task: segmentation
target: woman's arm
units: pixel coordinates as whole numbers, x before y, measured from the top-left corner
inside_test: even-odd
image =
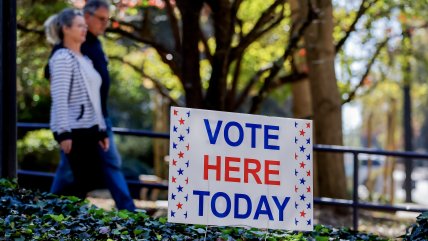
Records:
[[[71,55],[64,50],[58,50],[56,54],[52,58],[50,61],[51,77],[51,91],[53,110],[53,115],[55,115],[55,130],[53,130],[57,135],[57,140],[60,144],[64,140],[71,139],[71,130],[69,120],[69,98],[71,90],[70,88],[72,79],[73,64],[73,60]]]

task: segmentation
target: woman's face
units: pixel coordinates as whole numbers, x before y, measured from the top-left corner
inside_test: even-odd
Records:
[[[87,26],[83,17],[84,16],[75,16],[70,27],[66,26],[63,28],[64,38],[66,38],[74,42],[80,43],[80,44],[84,42],[86,40]]]

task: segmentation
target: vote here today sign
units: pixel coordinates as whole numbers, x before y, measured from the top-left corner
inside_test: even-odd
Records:
[[[313,217],[312,124],[310,120],[291,119],[186,108],[171,107],[168,213],[168,222],[225,226],[245,226],[261,228],[313,231]]]

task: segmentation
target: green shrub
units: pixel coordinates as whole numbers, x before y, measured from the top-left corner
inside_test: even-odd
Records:
[[[18,161],[20,168],[25,169],[43,171],[47,171],[54,172],[59,161],[59,147],[57,143],[54,139],[51,131],[46,129],[42,129],[28,132],[22,139],[17,141],[17,149]]]
[[[408,228],[405,235],[403,236],[403,240],[408,241],[406,240],[417,241],[424,241],[428,240],[428,212],[424,212],[417,217],[417,222]]]
[[[17,183],[0,178],[0,240],[163,240],[229,240],[292,240],[296,241],[311,240],[321,241],[326,240],[365,240],[380,241],[385,239],[372,235],[350,231],[349,229],[336,229],[320,225],[316,225],[313,232],[297,232],[277,230],[270,230],[266,237],[266,231],[259,230],[254,228],[248,229],[233,227],[208,227],[201,225],[189,225],[168,223],[166,218],[153,219],[143,212],[132,213],[127,211],[105,211],[75,197],[59,197],[55,195],[17,188]]]

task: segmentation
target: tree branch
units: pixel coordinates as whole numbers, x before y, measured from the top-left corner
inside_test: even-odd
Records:
[[[211,65],[213,64],[213,56],[210,50],[208,43],[208,41],[203,32],[202,29],[199,29],[200,37],[202,43],[204,47],[205,53]]]
[[[229,68],[230,62],[229,58],[233,35],[229,34],[234,30],[234,24],[232,23],[231,8],[232,6],[230,0],[215,0],[209,2],[214,2],[216,3],[211,3],[212,15],[214,23],[214,29],[216,45],[215,53],[213,53],[212,72],[209,82],[209,86],[206,92],[205,101],[207,109],[225,110],[227,91],[227,75]]]
[[[130,22],[122,21],[123,20],[118,20],[114,18],[111,19],[112,23],[117,22],[119,25],[124,26],[130,27],[134,29],[135,30],[142,31],[143,29],[143,28],[136,26]]]
[[[340,51],[346,41],[349,37],[352,32],[356,30],[355,29],[356,25],[361,18],[366,12],[369,8],[375,4],[375,1],[365,0],[363,0],[352,23],[349,28],[345,33],[345,36],[341,39],[338,42],[335,47],[335,51],[336,53]]]
[[[370,60],[367,65],[366,69],[359,82],[357,86],[351,91],[346,99],[342,101],[342,104],[348,103],[348,102],[352,101],[355,96],[358,89],[363,85],[365,80],[369,74],[374,63],[381,51],[386,45],[390,39],[391,38],[386,38],[384,41],[379,44],[375,52]]]
[[[283,8],[280,14],[274,14],[275,10],[280,4],[284,4],[286,0],[277,0],[267,9],[263,12],[261,16],[257,21],[254,27],[250,31],[247,35],[245,35],[239,43],[238,46],[234,47],[231,51],[230,57],[230,61],[236,59],[240,54],[242,52],[252,43],[265,33],[267,32],[277,25],[283,19],[284,15],[283,13],[284,9]],[[272,22],[273,20],[275,24],[266,25]]]
[[[317,18],[317,14],[314,10],[310,0],[308,2],[308,13],[306,21],[302,25],[297,31],[291,31],[292,35],[291,35],[289,43],[282,56],[274,62],[272,66],[269,70],[270,71],[269,75],[265,80],[262,87],[261,87],[257,96],[254,96],[252,105],[249,113],[253,113],[257,112],[259,108],[261,103],[266,97],[267,92],[271,87],[271,83],[276,77],[278,73],[283,66],[283,65],[286,60],[292,53],[296,47],[300,39],[303,35],[306,29],[309,27],[313,20]]]
[[[232,9],[231,7],[232,15],[232,17],[233,15],[235,19],[237,17],[237,13],[241,4],[244,1],[242,0],[235,0],[232,4]]]
[[[232,110],[236,110],[238,107],[244,103],[249,94],[249,93],[253,86],[262,75],[267,71],[271,69],[272,65],[271,64],[267,66],[257,71],[257,72],[250,80],[245,87],[236,101],[234,105]]]
[[[181,56],[178,52],[174,52],[168,49],[162,45],[148,38],[145,38],[134,32],[129,32],[120,28],[109,28],[108,27],[107,32],[120,34],[121,36],[129,38],[135,41],[143,43],[151,46],[157,51],[163,62],[167,64],[177,76],[181,79],[181,71],[179,68],[179,64],[181,60]],[[173,58],[168,60],[167,55],[168,54],[172,54]]]
[[[241,4],[243,0],[236,0],[232,3],[231,10],[231,26],[233,26],[229,29],[230,33],[230,36],[233,36],[235,32],[234,32],[235,30],[234,25],[235,27],[235,22],[239,21],[237,17],[237,13]]]
[[[237,90],[237,86],[239,81],[239,77],[241,70],[241,65],[243,57],[243,55],[240,55],[235,64],[235,68],[234,70],[232,82],[230,91],[229,89],[226,98],[226,103],[228,103],[228,105],[226,106],[228,109],[233,111],[235,109],[231,109],[229,108],[234,108],[235,102],[235,98]]]
[[[171,4],[170,0],[164,0],[164,2],[165,2],[168,15],[170,22],[171,27],[175,41],[175,51],[177,51],[178,52],[181,47],[181,40],[178,22],[178,20],[175,14],[174,13],[174,9],[172,5]]]
[[[140,74],[144,78],[150,79],[160,94],[168,99],[171,103],[172,104],[178,106],[183,106],[180,104],[173,98],[169,95],[169,90],[158,80],[144,73],[143,69],[123,59],[122,57],[118,56],[109,56],[109,59],[115,60],[125,64],[129,66],[135,71]]]
[[[41,35],[45,35],[45,33],[43,29],[35,29],[29,28],[18,22],[17,25],[17,29],[24,32],[28,32],[35,33]]]
[[[129,32],[119,27],[120,28],[113,28],[109,27],[108,29],[107,27],[107,32],[112,33],[116,33],[133,40],[139,42],[149,45],[160,51],[160,52],[169,53],[170,51],[163,46],[157,43],[151,39],[142,37],[134,32]]]
[[[270,91],[279,87],[285,84],[294,83],[306,79],[304,78],[308,78],[308,74],[306,73],[293,72],[292,74],[278,77],[275,82],[272,83],[268,91]]]

